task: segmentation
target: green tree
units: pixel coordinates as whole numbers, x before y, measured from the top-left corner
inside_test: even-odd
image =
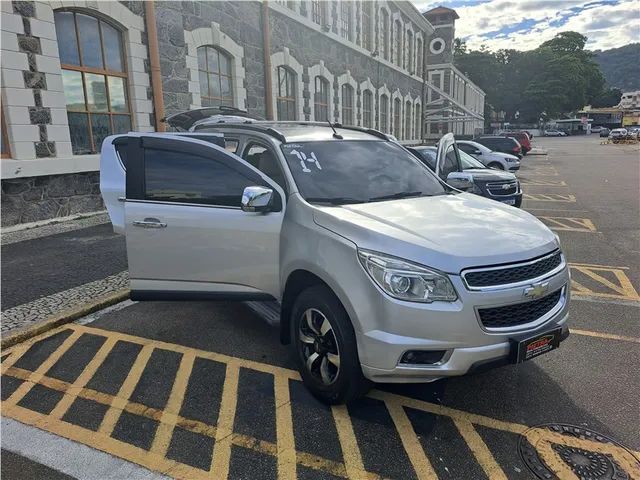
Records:
[[[583,50],[588,38],[576,32],[561,32],[552,39],[543,43],[532,51],[502,50],[493,53],[483,46],[478,50],[469,50],[464,42],[459,40],[454,43],[454,61],[457,67],[470,77],[486,94],[487,110],[504,111],[506,120],[514,120],[518,111],[520,121],[536,122],[543,111],[551,117],[577,110],[601,97],[605,91],[605,79],[591,52]]]

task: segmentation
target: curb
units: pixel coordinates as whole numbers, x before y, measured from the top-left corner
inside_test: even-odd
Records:
[[[111,294],[100,298],[90,303],[81,305],[77,307],[69,309],[54,315],[42,321],[9,334],[0,341],[0,349],[5,349],[60,326],[74,321],[89,314],[125,300],[129,298],[130,290],[128,289],[122,289]]]

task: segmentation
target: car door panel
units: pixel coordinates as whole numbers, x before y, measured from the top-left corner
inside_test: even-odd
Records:
[[[267,177],[236,156],[215,145],[188,138],[160,138],[150,135],[140,135],[134,162],[130,151],[127,173],[126,239],[133,298],[142,299],[246,298],[277,297],[279,293],[279,260],[280,230],[284,213],[283,191]],[[244,212],[239,208],[243,186],[260,185],[272,188],[280,208],[266,214]],[[228,187],[233,187],[229,194],[224,191]]]

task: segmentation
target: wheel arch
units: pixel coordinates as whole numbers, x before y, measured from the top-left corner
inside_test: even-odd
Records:
[[[329,282],[316,273],[304,268],[299,268],[290,272],[285,283],[281,300],[280,321],[280,339],[282,344],[289,344],[291,340],[290,333],[291,310],[296,299],[299,294],[306,289],[315,285],[325,285],[333,294],[348,312],[345,303],[335,288],[333,288]]]

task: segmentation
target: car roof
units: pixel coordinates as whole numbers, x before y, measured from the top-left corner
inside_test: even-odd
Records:
[[[255,131],[267,134],[274,137],[284,143],[313,141],[348,140],[366,140],[389,141],[388,137],[381,132],[371,129],[333,124],[333,129],[328,123],[314,122],[255,121],[222,123],[203,121],[196,126],[196,131],[224,129]]]

